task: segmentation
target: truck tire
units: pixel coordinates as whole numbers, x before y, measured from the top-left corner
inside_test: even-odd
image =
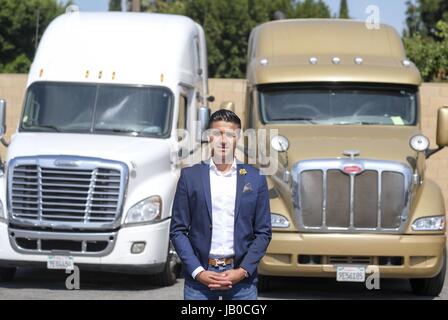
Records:
[[[14,278],[16,272],[16,268],[8,268],[0,267],[0,282],[11,282]]]
[[[176,282],[180,265],[180,261],[173,247],[170,242],[168,255],[167,257],[167,261],[162,272],[153,276],[152,282],[156,285],[165,287],[174,285]]]
[[[413,293],[419,295],[435,297],[439,295],[443,288],[444,284],[445,277],[446,271],[446,255],[444,258],[442,268],[440,272],[436,276],[432,278],[414,279],[410,279],[410,283]]]
[[[266,292],[270,290],[271,288],[271,278],[267,276],[259,275],[258,278],[258,291],[261,292]]]

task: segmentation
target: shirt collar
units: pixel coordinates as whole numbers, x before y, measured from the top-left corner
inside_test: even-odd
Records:
[[[217,169],[216,165],[213,160],[213,158],[210,158],[210,170],[214,171],[216,174],[224,176],[229,176],[234,174],[237,170],[237,161],[235,157],[233,160],[233,162],[231,167],[229,171],[223,174],[222,172]]]

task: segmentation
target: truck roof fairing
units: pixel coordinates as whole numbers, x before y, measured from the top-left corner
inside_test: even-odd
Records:
[[[369,29],[364,22],[348,20],[316,19],[295,19],[277,21],[261,24],[252,31],[249,44],[247,78],[251,84],[298,82],[353,82],[390,83],[416,85],[421,85],[421,76],[415,65],[407,60],[405,51],[400,37],[392,26],[380,24],[378,29]]]
[[[52,22],[45,32],[40,44],[30,72],[29,83],[36,81],[70,81],[126,84],[131,83],[138,83],[152,85],[164,85],[169,82],[176,85],[180,82],[194,83],[194,58],[195,38],[199,37],[199,27],[193,20],[182,16],[146,13],[99,12],[73,12],[61,15]]]

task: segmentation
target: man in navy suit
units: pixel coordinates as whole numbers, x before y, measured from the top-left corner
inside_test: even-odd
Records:
[[[183,263],[185,272],[184,299],[189,300],[211,300],[221,298],[227,300],[257,300],[257,265],[265,253],[271,238],[271,225],[268,190],[265,176],[261,175],[258,169],[238,162],[235,157],[235,150],[242,123],[236,114],[228,110],[219,110],[212,115],[209,123],[210,141],[212,148],[212,158],[182,170],[178,183],[172,211],[170,237],[176,251]]]

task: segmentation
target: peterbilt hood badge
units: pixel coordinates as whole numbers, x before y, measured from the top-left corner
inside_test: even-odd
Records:
[[[347,163],[343,165],[342,171],[347,174],[350,175],[356,175],[362,172],[364,169],[362,166],[356,163],[351,163],[347,164]],[[346,156],[349,156],[351,160],[355,160],[355,156],[356,157],[360,155],[360,151],[358,150],[344,150],[343,154]]]
[[[347,174],[352,175],[350,174],[356,175],[360,173],[364,170],[360,165],[354,164],[350,164],[348,165],[344,165],[342,171]]]

